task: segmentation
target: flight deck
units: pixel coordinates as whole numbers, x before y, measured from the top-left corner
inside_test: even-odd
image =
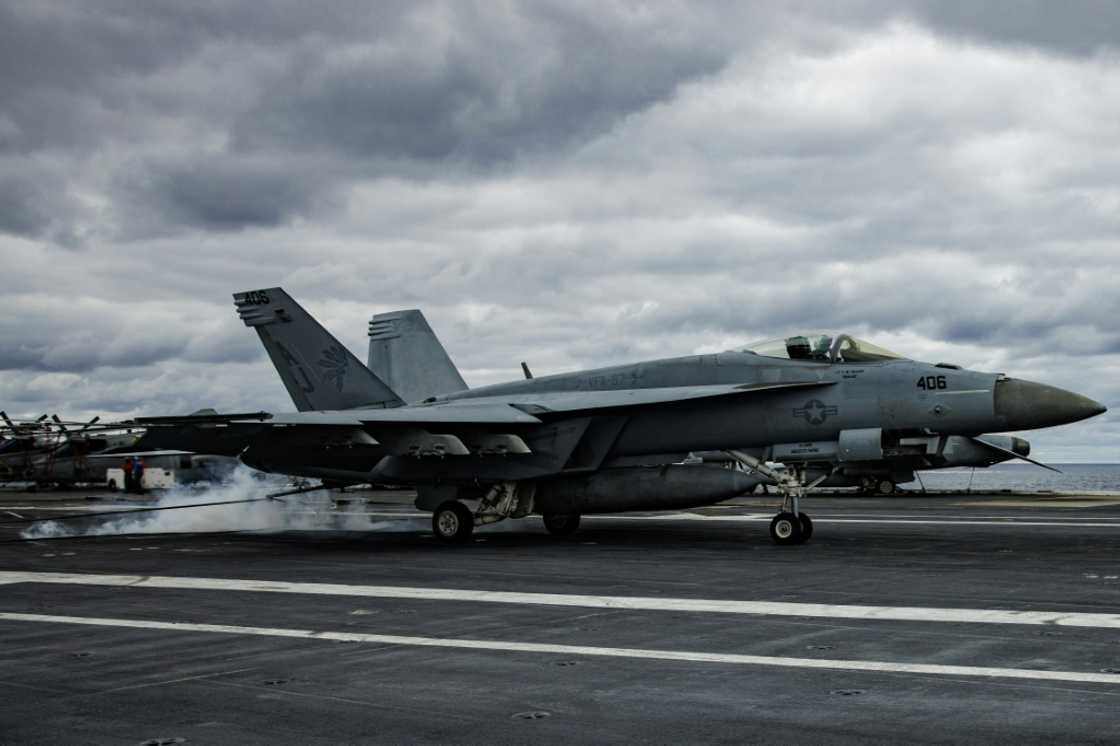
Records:
[[[708,508],[671,513],[587,516],[578,534],[558,540],[531,517],[479,528],[470,544],[449,545],[432,538],[428,514],[412,509],[413,492],[348,492],[332,512],[333,529],[104,536],[19,542],[17,524],[0,528],[0,742],[128,744],[721,742],[736,743],[996,742],[1099,743],[1120,741],[1120,495],[808,496],[817,532],[808,545],[774,546],[766,530],[777,498],[749,497]],[[39,517],[132,506],[108,494],[0,492],[0,517]]]

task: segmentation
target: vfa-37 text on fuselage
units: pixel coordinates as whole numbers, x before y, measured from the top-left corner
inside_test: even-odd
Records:
[[[476,525],[539,513],[552,533],[571,533],[581,514],[693,507],[717,502],[745,493],[770,475],[758,454],[782,444],[817,444],[815,448],[834,448],[837,462],[883,457],[883,451],[949,433],[975,439],[977,447],[1009,451],[977,436],[985,433],[1036,428],[1073,422],[1105,411],[1099,403],[1075,393],[1002,375],[913,361],[848,335],[800,335],[717,354],[694,355],[535,378],[477,388],[428,393],[412,385],[407,400],[350,353],[279,287],[234,294],[241,319],[256,330],[300,412],[230,419],[222,424],[239,434],[242,460],[258,469],[348,482],[402,483],[417,487],[417,507],[433,511],[433,528],[440,539],[464,540]],[[804,472],[797,469],[779,479],[785,502],[770,527],[777,543],[801,543],[813,528],[798,506],[806,485]],[[755,473],[679,462],[688,452],[728,451]],[[459,381],[461,377],[416,370],[416,381]],[[451,362],[428,360],[436,369]]]

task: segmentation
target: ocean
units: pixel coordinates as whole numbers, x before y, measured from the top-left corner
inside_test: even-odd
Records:
[[[1050,464],[1063,473],[1055,473],[1033,465],[1024,463],[1002,463],[988,468],[966,469],[960,468],[924,471],[920,472],[920,479],[928,491],[972,489],[973,493],[1006,490],[1029,492],[1041,492],[1045,491],[1085,493],[1120,492],[1120,464]],[[911,490],[921,489],[921,484],[916,480],[904,485],[904,489]]]

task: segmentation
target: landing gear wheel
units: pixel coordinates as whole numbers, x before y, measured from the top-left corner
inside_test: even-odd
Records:
[[[801,527],[801,543],[807,542],[811,537],[813,533],[813,524],[810,518],[807,514],[802,512],[798,514]]]
[[[565,514],[553,513],[547,513],[542,516],[545,528],[554,536],[561,537],[573,535],[580,525],[580,514],[576,513]]]
[[[882,478],[877,480],[876,485],[876,492],[880,495],[889,495],[894,493],[896,488],[895,482],[889,478]]]
[[[781,512],[772,519],[770,526],[770,534],[775,543],[782,545],[790,545],[799,544],[804,541],[802,524],[798,517],[789,512]]]
[[[450,500],[440,504],[433,515],[432,521],[433,531],[438,540],[450,543],[462,543],[468,541],[473,533],[474,523],[474,518],[469,508],[461,502]]]

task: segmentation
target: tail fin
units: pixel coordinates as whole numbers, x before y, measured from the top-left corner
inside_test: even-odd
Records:
[[[369,370],[281,288],[271,288],[234,294],[235,305],[245,325],[255,328],[298,411],[401,406],[404,402],[386,384]]]
[[[408,402],[418,402],[432,396],[462,391],[468,388],[442,345],[419,310],[402,310],[374,315],[369,324],[369,341],[368,368],[384,380]]]

